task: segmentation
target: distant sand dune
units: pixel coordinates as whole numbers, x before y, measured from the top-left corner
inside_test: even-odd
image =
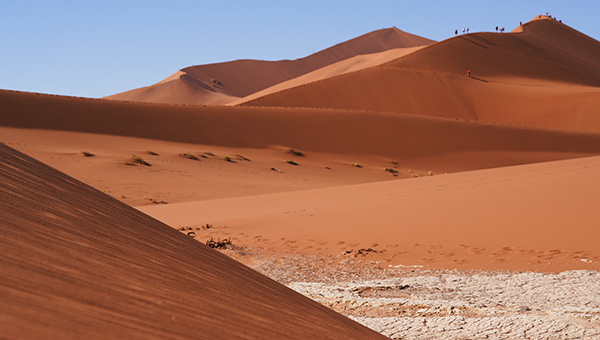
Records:
[[[232,101],[240,97],[244,97],[274,85],[297,77],[301,75],[358,55],[377,53],[391,49],[428,45],[434,41],[405,32],[394,27],[375,31],[336,45],[303,58],[292,60],[271,61],[253,60],[243,60],[187,67],[164,80],[154,85],[106,97],[110,99],[168,103],[195,104],[224,104],[228,101]]]
[[[251,148],[263,148],[280,145],[318,152],[376,155],[402,159],[413,159],[473,152],[479,154],[490,152],[505,153],[499,158],[475,156],[460,159],[460,165],[446,159],[447,167],[453,169],[469,169],[526,163],[527,154],[537,161],[568,158],[600,153],[600,135],[523,128],[400,114],[334,110],[238,107],[206,107],[148,104],[74,98],[5,91],[0,91],[0,125],[10,127],[72,131],[146,138],[190,143]]]
[[[523,33],[500,34],[494,33],[477,33],[455,37],[429,46],[382,65],[321,80],[254,99],[241,104],[253,106],[312,107],[413,113],[423,115],[475,120],[562,130],[600,132],[600,57],[600,43],[554,20],[544,19],[525,24]],[[466,69],[471,69],[471,77],[467,77]]]

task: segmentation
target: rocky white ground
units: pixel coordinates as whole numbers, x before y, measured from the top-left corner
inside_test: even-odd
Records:
[[[600,272],[579,270],[559,273],[460,271],[424,268],[420,266],[412,267],[387,267],[362,258],[269,254],[263,250],[232,246],[222,252],[301,293],[393,339],[434,339],[451,340],[490,339],[502,340],[523,339],[547,340],[562,339],[587,339],[600,340]]]
[[[378,280],[336,283],[294,282],[287,284],[293,289],[394,339],[600,339],[600,273],[593,271],[572,271],[555,274],[531,273],[484,273],[458,272],[432,273],[415,271],[409,276]]]

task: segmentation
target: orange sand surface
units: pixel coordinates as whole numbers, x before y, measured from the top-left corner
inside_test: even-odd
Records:
[[[0,323],[3,338],[89,339],[186,338],[292,339],[326,338],[385,338],[376,333],[340,315],[153,219],[120,202],[23,154],[0,144],[0,227],[0,248],[2,252],[0,263]]]
[[[212,224],[217,227],[201,232],[204,238],[231,238],[238,242],[264,248],[271,252],[339,255],[351,250],[346,256],[355,256],[359,249],[374,249],[365,256],[384,265],[415,265],[438,268],[467,268],[548,271],[600,268],[599,230],[600,211],[596,207],[600,194],[597,189],[600,184],[600,157],[586,158],[418,178],[276,194],[138,208],[174,227]]]
[[[373,248],[368,258],[390,265],[419,265],[437,268],[469,268],[556,271],[572,268],[596,268],[596,215],[593,202],[594,177],[591,165],[596,158],[506,168],[506,166],[589,156],[600,154],[600,135],[498,125],[410,115],[336,110],[267,108],[174,106],[85,99],[1,91],[4,115],[0,115],[2,141],[80,179],[133,206],[154,205],[143,210],[176,228],[212,224],[219,226],[198,239],[233,237],[240,244],[273,252],[337,255],[353,250]],[[150,166],[135,163],[132,154],[143,158]],[[197,155],[198,161],[180,156],[185,153]],[[289,154],[290,148],[303,152],[302,156]],[[94,157],[84,157],[82,151],[94,153]]]
[[[133,103],[42,95],[0,90],[0,141],[29,154],[98,188],[131,205],[195,201],[383,181],[429,174],[429,170],[436,174],[596,155],[600,153],[600,136],[595,134],[554,131],[425,117],[416,115],[312,109],[178,106],[174,105]],[[135,165],[133,154],[143,159],[152,166]],[[302,151],[304,156],[289,154],[290,148]],[[181,157],[185,153],[194,155],[198,160]],[[82,152],[91,152],[95,157],[84,157]]]

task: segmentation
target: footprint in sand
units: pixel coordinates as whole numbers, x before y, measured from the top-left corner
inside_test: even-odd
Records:
[[[455,259],[451,262],[458,264],[465,264],[469,262],[468,260],[464,259]]]
[[[471,248],[467,251],[470,253],[474,255],[478,255],[484,252],[485,250],[485,248]]]

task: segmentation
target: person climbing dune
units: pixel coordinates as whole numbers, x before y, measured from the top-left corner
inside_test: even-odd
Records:
[[[471,76],[471,72],[470,69],[467,69],[467,76],[471,77],[469,76]]]

